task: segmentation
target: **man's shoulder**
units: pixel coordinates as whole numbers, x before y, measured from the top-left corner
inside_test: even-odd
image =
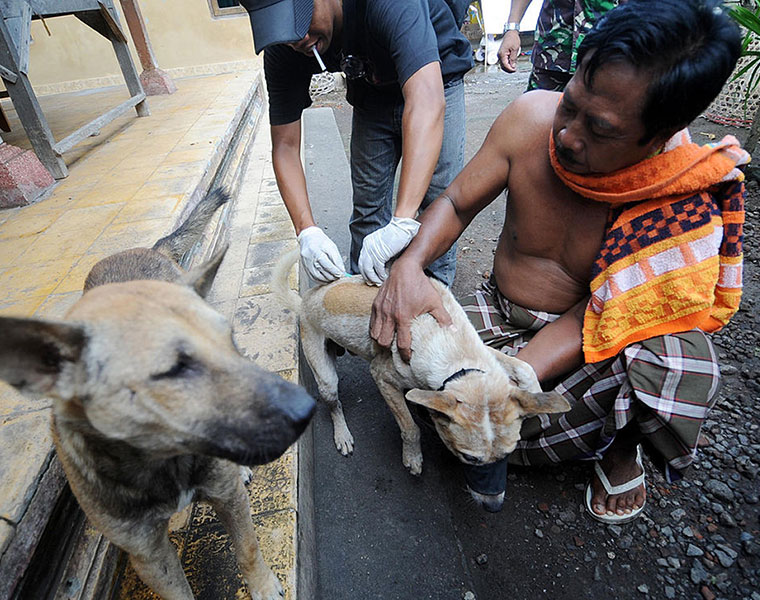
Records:
[[[404,26],[409,27],[410,23],[415,24],[416,20],[410,21],[410,16],[420,13],[423,6],[418,0],[411,2],[398,3],[398,0],[373,0],[372,2],[364,1],[366,25],[371,32],[377,32],[387,28],[394,28]],[[423,12],[427,17],[427,9]]]
[[[532,140],[545,141],[551,128],[555,113],[561,94],[557,92],[551,92],[543,90],[535,90],[523,94],[510,103],[501,113],[494,125],[495,128],[506,129],[511,132],[511,138],[520,140],[520,144],[529,144]]]
[[[513,101],[509,106],[514,112],[519,113],[525,116],[531,116],[535,118],[553,118],[557,106],[561,98],[562,93],[544,90],[533,90],[524,93]]]

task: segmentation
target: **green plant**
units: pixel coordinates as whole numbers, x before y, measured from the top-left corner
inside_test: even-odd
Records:
[[[760,6],[757,6],[752,10],[740,5],[728,9],[728,14],[741,26],[746,30],[742,43],[742,49],[741,56],[751,58],[733,76],[732,81],[739,79],[749,72],[749,76],[745,93],[744,103],[746,111],[748,101],[750,96],[760,82],[760,51],[750,49],[751,42],[760,38]]]

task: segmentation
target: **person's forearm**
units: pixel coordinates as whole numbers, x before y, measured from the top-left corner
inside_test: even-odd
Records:
[[[520,23],[524,16],[528,6],[530,4],[530,0],[514,0],[512,2],[508,19],[508,23]]]
[[[543,327],[515,357],[527,362],[533,367],[540,382],[548,381],[565,374],[584,364],[584,358],[582,346],[582,331],[584,314],[588,301],[587,296],[555,321]]]
[[[278,139],[277,134],[273,132],[273,148],[272,153],[273,165],[278,188],[295,229],[296,235],[308,227],[315,225],[308,197],[305,176],[300,157],[300,136],[298,140],[290,139]]]
[[[404,87],[405,102],[402,120],[402,159],[398,193],[394,215],[398,217],[414,218],[428,190],[440,153],[443,138],[444,126],[445,102],[440,71],[437,62],[424,67],[410,79]]]
[[[443,119],[445,104],[441,97],[441,102],[432,102],[433,106],[423,106],[405,107],[402,124],[402,163],[396,207],[394,212],[395,216],[414,218],[427,191],[439,157],[443,136]]]
[[[474,215],[466,216],[459,213],[450,197],[445,193],[435,200],[424,212],[419,219],[422,224],[417,234],[410,244],[397,260],[411,262],[423,269],[445,253],[459,237],[471,220]]]

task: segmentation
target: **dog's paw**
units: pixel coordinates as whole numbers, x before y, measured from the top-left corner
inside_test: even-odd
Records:
[[[353,453],[354,446],[354,439],[347,427],[342,433],[335,429],[334,435],[334,439],[336,447],[343,456],[347,456]]]
[[[421,452],[417,449],[411,450],[404,447],[402,454],[402,460],[404,465],[412,475],[419,476],[422,471],[423,458]]]
[[[267,568],[267,573],[262,575],[257,579],[261,580],[254,582],[258,585],[249,585],[249,590],[251,594],[252,600],[280,600],[286,596],[282,585],[279,580],[272,571]]]
[[[249,485],[253,478],[253,473],[251,468],[246,466],[240,466],[239,469],[240,476],[244,484],[245,485]]]

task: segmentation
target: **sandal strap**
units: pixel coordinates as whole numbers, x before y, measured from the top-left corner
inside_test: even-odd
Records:
[[[645,482],[645,472],[644,472],[641,460],[640,447],[637,453],[636,463],[642,468],[642,473],[638,476],[628,481],[618,485],[612,485],[600,465],[599,461],[594,462],[594,466],[595,472],[608,495],[617,495],[631,490],[641,485]]]

